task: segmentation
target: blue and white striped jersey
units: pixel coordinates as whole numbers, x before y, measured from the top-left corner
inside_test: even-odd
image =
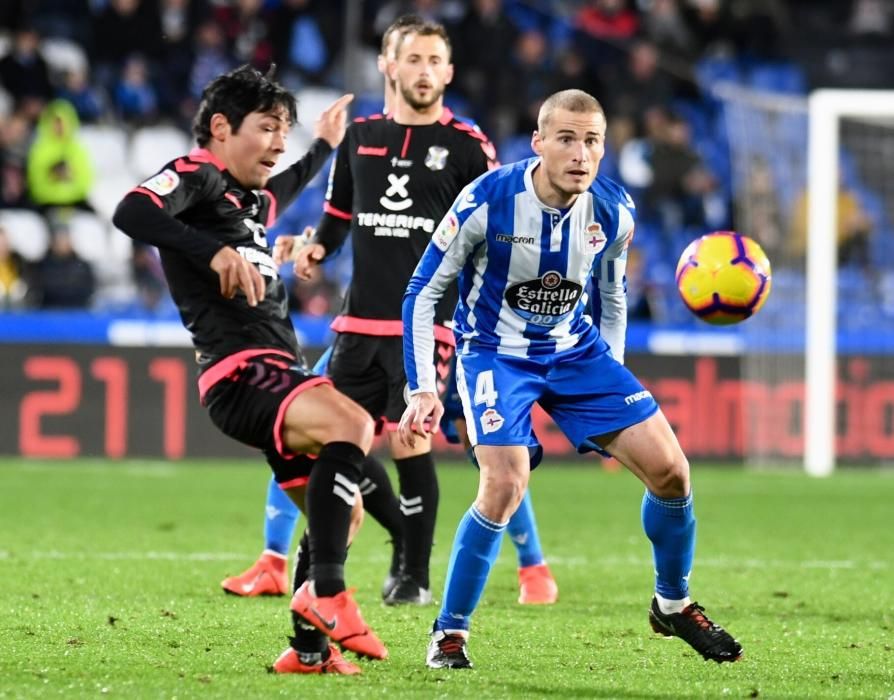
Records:
[[[626,309],[625,280],[626,250],[634,231],[634,203],[621,185],[599,175],[586,193],[581,194],[567,211],[544,205],[535,194],[532,177],[540,158],[533,158],[489,171],[464,188],[434,233],[410,281],[403,301],[404,361],[411,394],[435,389],[435,374],[432,362],[434,340],[432,332],[435,304],[450,284],[459,279],[459,301],[453,318],[459,353],[466,344],[482,344],[496,349],[498,353],[530,358],[559,353],[583,343],[597,342],[600,331],[616,359],[623,362]],[[587,284],[592,275],[598,282],[601,305],[600,329],[595,328],[588,312]]]

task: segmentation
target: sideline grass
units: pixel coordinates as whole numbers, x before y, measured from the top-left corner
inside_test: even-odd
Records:
[[[348,574],[366,618],[391,649],[389,661],[364,663],[360,678],[277,677],[265,671],[284,647],[289,625],[285,599],[240,599],[222,596],[217,582],[249,565],[261,546],[261,511],[267,474],[262,465],[83,461],[52,463],[0,460],[0,611],[0,697],[248,698],[253,697],[685,698],[689,697],[886,698],[894,694],[894,532],[891,507],[894,474],[877,472],[845,472],[826,480],[811,480],[798,473],[762,473],[694,466],[699,538],[691,588],[713,617],[738,637],[745,649],[745,660],[721,666],[701,661],[683,642],[653,636],[645,617],[651,589],[650,552],[639,521],[640,484],[629,474],[549,464],[534,474],[532,491],[544,545],[560,587],[560,603],[550,609],[517,606],[514,551],[507,541],[476,616],[470,650],[477,668],[469,672],[434,672],[423,668],[426,635],[436,609],[386,609],[376,596],[390,556],[382,529],[368,519],[348,559]],[[433,567],[434,591],[439,598],[454,526],[475,495],[475,474],[468,466],[441,467],[442,502]]]

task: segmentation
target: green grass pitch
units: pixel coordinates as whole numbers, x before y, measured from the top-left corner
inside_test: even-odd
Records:
[[[514,548],[506,540],[475,619],[470,648],[474,671],[431,671],[423,667],[427,633],[437,608],[388,609],[377,596],[389,559],[385,533],[368,519],[349,555],[348,576],[367,620],[388,645],[392,656],[385,662],[362,661],[362,677],[279,677],[266,669],[285,647],[288,630],[287,599],[239,599],[222,595],[218,581],[250,564],[261,547],[261,511],[268,474],[262,463],[38,462],[0,461],[0,697],[237,698],[283,697],[550,698],[888,698],[894,694],[894,473],[879,471],[846,471],[818,481],[795,472],[761,472],[693,466],[699,534],[692,588],[694,597],[745,646],[745,658],[737,664],[706,663],[682,642],[653,635],[646,617],[652,583],[650,548],[639,525],[642,488],[631,474],[584,466],[548,464],[533,474],[532,491],[546,553],[560,586],[560,603],[547,609],[518,606]],[[442,502],[433,561],[434,590],[439,598],[454,528],[476,493],[476,475],[470,466],[441,465]]]

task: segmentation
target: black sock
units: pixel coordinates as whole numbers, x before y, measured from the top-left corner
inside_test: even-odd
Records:
[[[429,588],[429,568],[439,496],[438,484],[433,457],[430,453],[395,460],[400,480],[400,508],[403,515],[404,527],[404,570],[422,587]]]
[[[328,644],[326,636],[295,613],[291,612],[292,623],[294,632],[294,636],[290,638],[290,645],[301,654],[322,654],[320,661],[328,657]],[[308,533],[305,529],[295,554],[294,561],[293,592],[297,590],[308,578],[310,560],[308,548]],[[306,658],[302,660],[314,662]]]
[[[305,502],[309,536],[310,574],[316,595],[323,597],[332,596],[345,590],[344,572],[351,511],[356,500],[364,455],[362,450],[354,444],[345,442],[332,442],[323,446],[313,467],[307,487]]]
[[[368,455],[363,464],[363,477],[359,485],[363,499],[364,509],[374,519],[389,533],[396,552],[400,552],[403,541],[403,520],[398,501],[385,468],[379,460]]]

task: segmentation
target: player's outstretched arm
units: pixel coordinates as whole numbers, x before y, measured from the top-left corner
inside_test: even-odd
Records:
[[[398,431],[400,441],[407,446],[414,447],[416,435],[425,436],[438,432],[441,418],[444,413],[443,405],[434,392],[422,392],[412,395],[399,424]]]
[[[344,137],[347,126],[347,107],[353,99],[353,94],[344,94],[322,112],[315,125],[314,136],[323,139],[334,149],[339,145]]]
[[[237,291],[241,289],[246,296],[249,306],[255,306],[265,298],[265,281],[256,267],[247,261],[233,248],[226,246],[218,251],[211,260],[210,267],[219,275],[221,293],[225,298],[230,299],[234,297]]]

